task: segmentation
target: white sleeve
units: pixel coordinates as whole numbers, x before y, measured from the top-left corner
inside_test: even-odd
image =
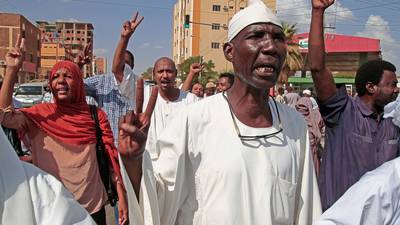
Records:
[[[36,220],[36,224],[43,225],[57,224],[62,225],[78,224],[81,225],[95,225],[95,223],[85,209],[75,200],[70,192],[66,190],[64,186],[53,176],[44,172],[30,164],[22,162],[27,178],[30,190],[34,213]]]
[[[156,148],[160,148],[160,155],[157,161],[152,161],[146,149],[143,159],[143,169],[142,182],[140,194],[140,206],[135,204],[136,209],[129,209],[141,212],[143,219],[145,225],[173,225],[179,213],[179,220],[188,221],[192,221],[194,211],[185,209],[181,210],[189,193],[190,186],[188,182],[192,181],[193,173],[188,155],[189,141],[187,116],[183,113],[179,114],[170,122],[161,136],[158,140]],[[140,218],[131,224],[139,224]]]
[[[400,163],[399,158],[387,163],[375,170],[366,174],[343,195],[332,207],[328,209],[314,225],[357,225],[361,224],[368,225],[395,225],[400,224],[400,181],[398,171],[399,167],[395,165]]]

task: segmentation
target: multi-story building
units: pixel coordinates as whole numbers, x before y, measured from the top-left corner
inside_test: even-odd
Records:
[[[95,59],[93,64],[94,66],[94,74],[97,75],[106,74],[107,72],[107,62],[106,58],[100,57],[96,57],[94,56]]]
[[[40,21],[36,21],[41,33],[42,53],[41,64],[43,65],[40,72],[41,77],[46,78],[53,65],[60,60],[70,60],[74,58],[78,52],[82,50],[89,42],[93,43],[93,34],[94,28],[91,23],[75,22],[64,22],[60,21],[54,22]],[[93,67],[90,65],[85,65],[83,72],[85,77],[93,75]],[[93,54],[89,57],[93,60]]]
[[[4,78],[6,65],[5,61],[5,57],[10,48],[15,46],[17,39],[19,34],[25,38],[25,52],[24,61],[21,70],[18,74],[18,82],[23,83],[33,79],[36,79],[38,74],[38,69],[40,65],[40,34],[39,29],[35,26],[27,19],[22,15],[18,14],[6,13],[0,13],[0,76]]]
[[[247,6],[247,0],[178,0],[174,6],[173,25],[173,59],[177,64],[181,63],[186,59],[192,56],[203,56],[204,61],[212,60],[215,64],[215,69],[220,72],[233,70],[231,64],[225,60],[222,49],[224,44],[227,40],[227,30],[229,21],[236,12]],[[275,11],[276,7],[276,0],[262,0],[271,10]],[[186,15],[189,15],[190,21],[189,27],[185,29],[184,22]]]

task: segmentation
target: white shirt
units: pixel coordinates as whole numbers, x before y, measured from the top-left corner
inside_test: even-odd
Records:
[[[332,207],[328,209],[314,225],[357,225],[361,224],[366,225],[396,225],[400,224],[400,158],[397,158],[385,163],[376,169],[367,173],[344,194]]]
[[[74,224],[85,225],[95,225],[94,221],[83,207],[73,199],[73,197],[56,178],[45,172],[30,164],[19,161],[14,151],[8,141],[2,129],[0,129],[0,210],[0,224],[9,225],[19,224],[30,225],[45,225],[49,224],[68,225]]]
[[[158,158],[159,152],[156,151],[155,145],[157,140],[159,136],[163,131],[167,125],[172,119],[181,109],[186,107],[190,104],[198,101],[199,99],[197,96],[189,92],[180,90],[179,96],[177,100],[171,102],[166,100],[158,93],[156,104],[151,118],[151,123],[149,128],[147,141],[146,144],[146,148],[150,153],[151,157],[155,160]],[[148,101],[149,95],[145,95],[146,101],[145,99],[146,106]],[[150,87],[146,89],[150,92]]]
[[[321,214],[320,199],[313,164],[310,155],[306,124],[303,118],[295,110],[280,104],[278,106],[283,125],[283,131],[274,137],[257,141],[243,142],[237,136],[227,103],[221,94],[217,94],[182,109],[168,125],[158,140],[156,147],[160,154],[157,161],[152,162],[146,150],[143,161],[143,173],[140,204],[130,204],[131,210],[142,216],[131,220],[132,224],[179,225],[211,225],[215,224],[234,225],[266,225],[293,224],[308,225]],[[239,122],[240,132],[244,135],[264,134],[278,131],[277,113],[272,102],[268,103],[273,113],[274,126],[269,128],[251,128]]]
[[[392,122],[397,126],[400,127],[400,95],[398,95],[397,99],[394,101],[386,105],[384,109],[384,116],[382,117],[386,118],[390,117],[392,118]]]
[[[116,79],[115,78],[116,85],[118,88],[121,94],[130,100],[130,102],[136,103],[136,95],[135,97],[136,91],[136,82],[139,77],[135,74],[133,72],[129,65],[125,64],[123,74],[123,78],[121,82],[120,82]],[[133,105],[134,109],[136,107],[134,103]]]

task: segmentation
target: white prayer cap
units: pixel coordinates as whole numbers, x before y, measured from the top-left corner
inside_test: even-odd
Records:
[[[304,89],[302,93],[305,94],[312,96],[311,95],[311,91],[307,89],[305,89],[305,91]]]
[[[280,27],[283,27],[280,21],[272,11],[260,0],[248,0],[248,6],[234,15],[229,23],[228,34],[228,42],[232,40],[239,32],[249,25],[256,23],[271,23]]]

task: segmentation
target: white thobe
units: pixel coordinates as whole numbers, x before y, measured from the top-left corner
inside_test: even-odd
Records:
[[[400,158],[396,158],[382,165],[376,169],[367,173],[344,194],[332,207],[328,209],[314,225],[357,225],[361,224],[366,225],[396,225],[400,224]]]
[[[28,225],[42,225],[49,224],[69,225],[73,224],[88,225],[95,225],[95,223],[85,209],[77,202],[73,198],[72,194],[68,192],[60,182],[51,175],[39,169],[33,165],[19,161],[14,151],[8,141],[1,128],[0,130],[0,219],[0,224],[9,225],[7,224],[17,225],[21,224]]]
[[[132,224],[193,225],[211,225],[215,224],[234,225],[269,225],[291,224],[308,225],[321,214],[321,208],[319,194],[312,160],[309,149],[306,124],[302,116],[293,109],[278,103],[279,113],[282,121],[283,131],[273,137],[254,141],[241,141],[236,133],[227,102],[220,93],[182,109],[169,124],[159,138],[156,147],[160,154],[158,160],[152,162],[146,150],[143,160],[143,173],[140,197],[140,204],[130,205],[130,209],[142,217],[131,218]],[[237,121],[242,135],[268,134],[278,131],[277,113],[271,99],[269,104],[273,115],[274,126],[267,128],[251,128]]]
[[[197,96],[191,93],[185,91],[179,90],[180,92],[178,99],[174,101],[166,101],[159,93],[158,95],[156,103],[151,119],[146,145],[152,159],[157,160],[159,153],[155,146],[157,140],[159,136],[163,131],[167,125],[179,111],[184,108],[190,104],[198,101],[199,100]],[[146,94],[145,98],[146,106],[150,95],[147,95]],[[150,88],[146,89],[150,91]]]

